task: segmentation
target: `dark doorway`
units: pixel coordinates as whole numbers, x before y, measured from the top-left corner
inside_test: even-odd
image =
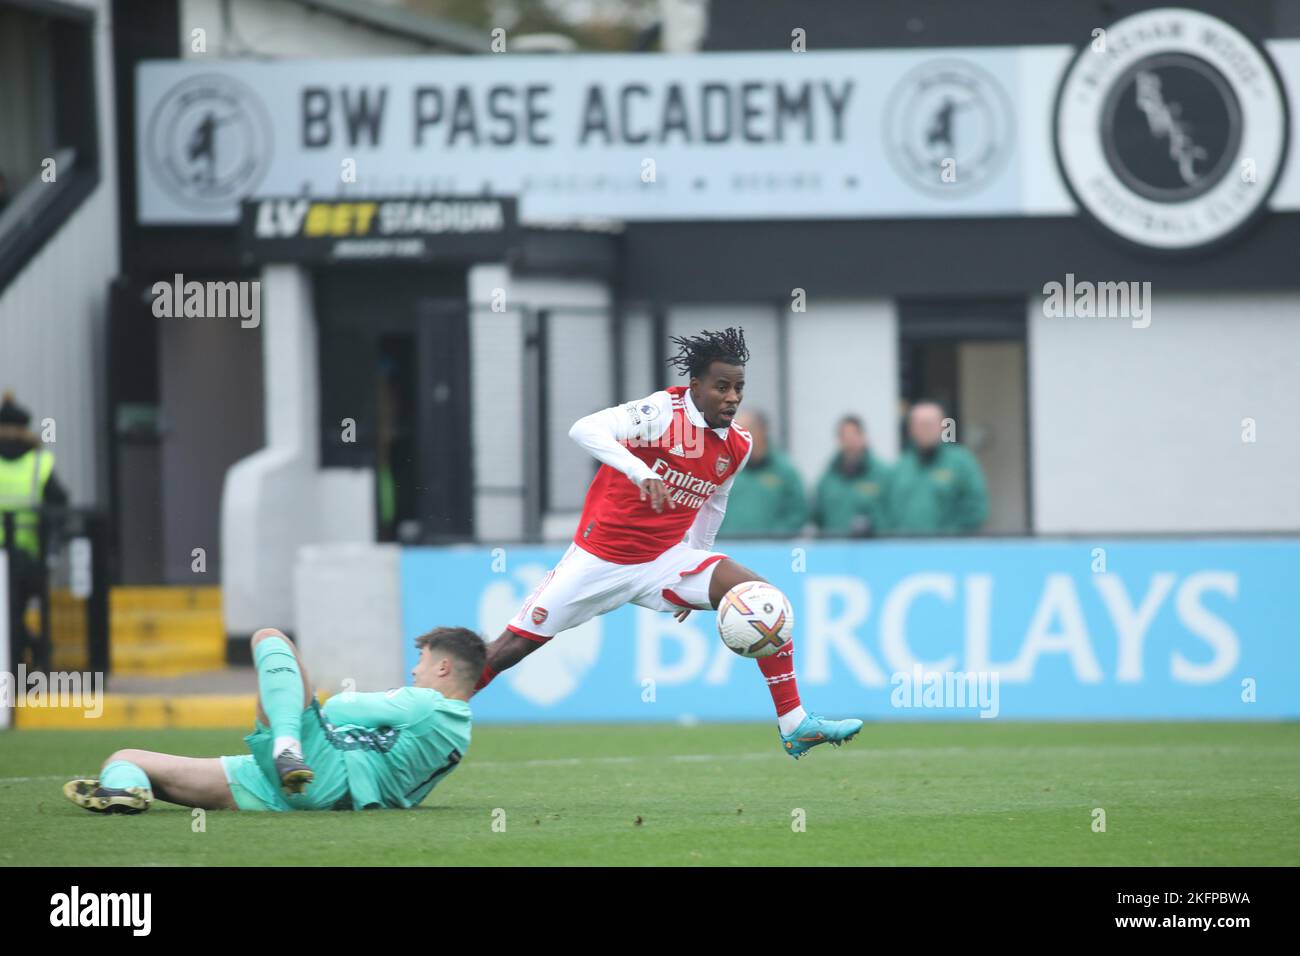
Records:
[[[991,533],[1020,534],[1030,532],[1030,498],[1028,452],[1025,301],[1017,300],[986,300],[900,301],[899,306],[900,394],[907,408],[919,400],[936,400],[957,424],[957,439],[976,455],[988,483],[989,517],[983,529]],[[904,410],[900,448],[907,442]]]
[[[221,565],[220,514],[225,477],[232,466],[265,445],[261,327],[244,328],[238,319],[154,316],[152,280],[120,277],[111,286],[107,366],[110,442],[109,470],[116,556],[114,584],[218,585]],[[208,276],[187,273],[186,280],[250,281],[257,278],[252,272]],[[196,568],[194,548],[203,548],[205,571]]]
[[[473,535],[472,461],[470,442],[469,324],[464,271],[424,269],[337,269],[316,274],[316,303],[320,326],[322,464],[327,467],[363,467],[375,470],[378,540],[412,543],[439,543],[466,540]]]

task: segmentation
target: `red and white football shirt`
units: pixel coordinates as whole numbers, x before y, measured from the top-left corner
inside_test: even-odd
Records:
[[[569,434],[603,463],[588,490],[574,543],[594,555],[619,565],[650,562],[689,535],[688,543],[697,548],[710,549],[725,510],[725,503],[733,478],[748,460],[752,442],[749,433],[737,426],[710,429],[684,386],[675,386],[635,402],[603,410],[578,421]],[[640,482],[650,477],[663,480],[676,506],[656,514],[649,499],[641,500]]]

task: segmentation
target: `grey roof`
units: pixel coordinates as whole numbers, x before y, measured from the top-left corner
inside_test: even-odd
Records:
[[[365,0],[293,0],[302,6],[346,20],[353,21],[370,29],[423,41],[458,52],[469,53],[489,53],[490,37],[483,31],[463,24],[398,7],[372,3]]]

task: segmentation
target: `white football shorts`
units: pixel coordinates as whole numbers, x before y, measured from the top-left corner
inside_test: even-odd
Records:
[[[727,555],[698,549],[679,543],[649,562],[638,564],[618,564],[596,557],[573,542],[556,566],[547,573],[508,625],[510,631],[536,641],[546,641],[563,631],[580,625],[594,617],[630,603],[656,611],[674,611],[684,608],[710,610],[709,587],[714,567]]]

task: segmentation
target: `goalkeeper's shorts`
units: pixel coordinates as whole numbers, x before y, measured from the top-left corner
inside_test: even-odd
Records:
[[[343,753],[332,744],[319,703],[314,700],[302,713],[301,740],[304,760],[314,773],[313,780],[302,793],[287,794],[282,791],[274,768],[273,739],[272,731],[258,720],[252,733],[244,738],[252,754],[221,757],[222,767],[239,810],[267,811],[352,809],[352,805]]]

